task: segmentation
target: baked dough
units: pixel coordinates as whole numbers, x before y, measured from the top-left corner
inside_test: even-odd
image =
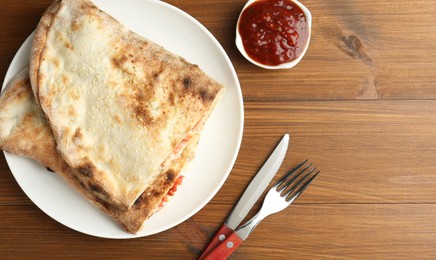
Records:
[[[87,183],[78,178],[78,173],[66,164],[57,151],[55,141],[49,125],[42,112],[35,101],[30,84],[28,69],[24,69],[10,81],[0,97],[0,148],[8,152],[34,159],[58,174],[66,180],[71,186],[118,223],[127,231],[131,233],[137,233],[141,228],[144,222],[148,218],[162,206],[162,201],[179,177],[183,168],[192,157],[198,141],[198,134],[190,139],[179,159],[175,161],[164,171],[155,178],[152,184],[144,191],[130,208],[126,210],[122,210],[109,204],[100,198],[98,193]]]
[[[224,87],[206,74],[197,66],[127,29],[120,23],[87,0],[65,0],[54,2],[42,17],[37,27],[31,53],[30,68],[30,77],[34,95],[45,115],[53,132],[57,149],[67,164],[78,173],[77,178],[91,188],[99,199],[121,209],[128,209],[147,188],[154,185],[156,180],[180,154],[191,137],[198,134],[223,92]]]

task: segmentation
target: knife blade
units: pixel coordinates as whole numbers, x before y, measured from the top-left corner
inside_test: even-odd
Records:
[[[255,203],[269,184],[274,175],[277,173],[285,157],[287,150],[290,138],[288,134],[285,134],[279,143],[253,179],[247,187],[236,205],[226,219],[221,227],[216,233],[205,250],[203,252],[199,259],[205,256],[222,241],[223,241],[234,232],[234,230],[246,216]]]

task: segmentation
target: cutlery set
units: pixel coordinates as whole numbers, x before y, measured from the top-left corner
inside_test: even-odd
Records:
[[[302,162],[286,174],[273,185],[269,190],[266,195],[261,208],[257,214],[245,223],[241,225],[240,224],[255,203],[267,187],[272,179],[279,169],[285,157],[289,141],[289,135],[286,133],[280,142],[246,189],[236,205],[226,219],[221,227],[211,240],[199,259],[205,260],[210,259],[225,259],[233,253],[265,217],[283,210],[297,199],[319,173],[319,170],[306,160]]]

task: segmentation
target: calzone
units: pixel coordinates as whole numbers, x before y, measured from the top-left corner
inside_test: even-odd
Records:
[[[196,65],[127,29],[119,22],[87,0],[63,0],[54,2],[43,15],[37,27],[30,57],[30,80],[37,104],[40,106],[53,134],[57,149],[65,162],[77,173],[77,177],[87,187],[92,188],[95,195],[101,200],[120,209],[129,209],[147,188],[154,185],[157,178],[167,171],[172,162],[179,159],[189,140],[200,132],[223,92],[224,87],[206,74]]]

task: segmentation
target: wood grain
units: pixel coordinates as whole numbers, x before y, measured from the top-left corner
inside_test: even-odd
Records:
[[[403,259],[411,257],[415,259],[432,258],[436,253],[434,238],[436,234],[436,224],[430,216],[436,214],[435,204],[424,205],[384,204],[310,204],[308,205],[295,205],[281,214],[273,215],[262,222],[232,257],[232,259],[284,259],[345,258],[372,259],[376,258]],[[2,229],[0,236],[2,256],[12,256],[17,259],[30,257],[36,259],[49,257],[53,259],[66,258],[83,258],[91,256],[98,259],[104,258],[117,259],[123,258],[170,259],[194,259],[199,252],[204,241],[197,237],[186,238],[187,232],[198,229],[203,225],[215,225],[221,221],[221,217],[214,217],[209,211],[220,212],[226,208],[220,205],[209,205],[207,210],[202,210],[192,219],[171,230],[149,237],[127,240],[114,240],[91,237],[75,232],[57,223],[38,211],[29,206],[19,206],[1,207]],[[13,228],[17,222],[24,223],[19,230]]]
[[[389,204],[298,204],[288,209],[282,214],[273,215],[260,224],[234,255],[235,259],[317,259],[321,258],[364,259],[384,258],[393,259],[412,257],[416,259],[430,258],[435,255],[434,240],[436,229],[436,223],[426,216],[435,214],[435,205],[419,205]],[[200,219],[202,211],[195,217]]]
[[[237,16],[245,1],[235,1],[231,5],[229,1],[199,1],[193,5],[188,1],[169,1],[185,10],[195,7],[190,13],[211,30],[227,51],[236,67],[246,101],[257,100],[357,99],[434,99],[436,95],[435,83],[436,55],[435,35],[436,27],[436,5],[430,1],[378,1],[369,3],[363,0],[343,1],[313,1],[302,1],[310,10],[313,16],[313,31],[309,49],[303,61],[291,70],[269,71],[255,67],[242,58],[233,43]]]
[[[291,146],[282,168],[278,175],[284,174],[299,162],[307,158],[313,161],[322,172],[311,189],[298,203],[436,203],[435,177],[432,173],[436,167],[436,163],[433,157],[436,152],[436,101],[350,101],[344,102],[328,101],[322,102],[318,101],[312,102],[246,102],[246,128],[241,150],[232,175],[219,193],[219,201],[225,200],[229,203],[242,192],[251,177],[261,165],[281,135],[286,132],[291,133]]]
[[[202,1],[172,0],[167,2],[189,13],[211,31],[227,52],[237,71],[245,103],[245,118],[244,135],[240,152],[230,176],[216,196],[194,216],[176,227],[156,235],[132,240],[115,240],[96,238],[79,233],[60,224],[38,209],[22,191],[10,172],[4,157],[0,155],[0,259],[78,258],[133,259],[195,259],[230,211],[247,185],[285,131],[291,134],[291,145],[279,176],[307,157],[322,171],[320,175],[294,205],[262,222],[230,259],[436,259],[436,184],[436,73],[436,4],[432,1],[392,1],[382,0],[369,3],[362,0],[337,1],[303,0],[314,16],[312,38],[308,52],[300,64],[290,70],[270,71],[259,69],[243,59],[234,45],[236,19],[245,1],[223,0]],[[42,13],[52,0],[30,1],[0,0],[0,77],[4,77],[8,66],[20,45],[34,29]],[[260,206],[260,200],[249,215],[253,215]]]

